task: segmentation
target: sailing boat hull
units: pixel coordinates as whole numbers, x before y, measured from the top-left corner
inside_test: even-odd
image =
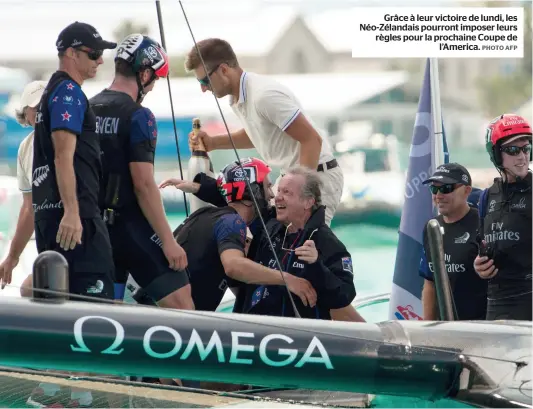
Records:
[[[168,310],[139,306],[90,304],[79,302],[50,303],[31,300],[0,300],[0,365],[66,370],[77,370],[105,374],[164,377],[252,384],[276,387],[291,387],[416,397],[430,399],[453,396],[476,387],[484,389],[524,389],[523,377],[529,376],[531,323],[485,322],[424,322],[394,321],[377,324],[336,322],[274,317]],[[526,369],[517,377],[517,367]]]

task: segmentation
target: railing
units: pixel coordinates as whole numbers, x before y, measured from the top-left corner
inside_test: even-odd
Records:
[[[391,301],[390,300],[391,293],[380,293],[368,296],[367,296],[355,301],[352,305],[357,309],[361,309],[366,307],[375,305],[387,302]]]
[[[444,231],[436,219],[431,219],[427,224],[428,239],[430,250],[430,256],[433,263],[433,274],[439,312],[440,321],[452,321],[457,320],[457,315],[450,283],[445,264],[445,256],[443,246],[443,237]]]
[[[379,293],[364,297],[353,302],[353,306],[358,310],[363,308],[388,302],[390,301],[390,293]],[[233,297],[222,302],[217,309],[218,312],[225,312],[229,313],[232,312],[234,301]]]

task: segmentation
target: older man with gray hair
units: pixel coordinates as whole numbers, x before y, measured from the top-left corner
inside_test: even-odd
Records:
[[[275,207],[269,212],[266,232],[256,226],[250,226],[254,237],[247,257],[272,268],[277,268],[276,261],[266,237],[267,233],[271,238],[283,271],[308,280],[317,292],[317,303],[312,307],[304,305],[298,297],[293,297],[299,314],[303,318],[328,319],[348,321],[364,321],[351,304],[355,296],[352,261],[349,253],[325,222],[325,210],[321,198],[322,182],[317,172],[306,167],[298,166],[289,169],[280,180],[275,199]],[[239,289],[233,312],[263,315],[284,316],[296,316],[283,286],[242,284]],[[225,203],[216,187],[216,180],[201,173],[194,178],[196,182],[182,181],[178,179],[170,179],[161,183],[162,188],[171,185],[186,192],[194,194],[203,201],[223,207]]]
[[[317,172],[303,166],[296,166],[289,169],[280,180],[275,198],[275,217],[267,221],[267,233],[272,241],[282,268],[285,272],[307,279],[317,292],[317,304],[313,307],[305,306],[299,299],[295,299],[296,308],[302,318],[333,319],[362,320],[351,305],[356,293],[354,283],[351,255],[325,222],[326,215],[321,196],[322,182]],[[244,285],[239,291],[235,305],[234,312],[263,315],[285,316],[294,317],[295,313],[288,298],[286,290],[281,286],[264,286]],[[265,234],[255,238],[258,242],[252,247],[248,256],[261,264],[275,267],[275,259]]]

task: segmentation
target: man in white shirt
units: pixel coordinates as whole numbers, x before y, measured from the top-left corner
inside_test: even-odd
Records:
[[[324,186],[322,192],[323,203],[326,207],[326,224],[330,224],[341,197],[344,183],[343,173],[332,153],[332,149],[326,137],[321,135],[294,95],[288,88],[268,77],[244,71],[239,65],[235,54],[230,44],[222,39],[210,38],[197,43],[208,71],[205,71],[195,47],[187,54],[185,65],[186,71],[194,71],[203,92],[211,91],[218,99],[230,95],[230,104],[237,117],[242,121],[243,129],[230,134],[237,149],[255,148],[265,161],[271,165],[282,167],[282,176],[285,170],[298,164],[318,171]],[[208,151],[219,149],[229,149],[233,147],[227,134],[210,136],[203,132],[199,132],[197,137],[190,133],[190,142],[194,147],[201,140]],[[275,185],[279,183],[279,177]]]
[[[23,203],[20,211],[15,233],[11,243],[7,257],[0,265],[0,278],[2,290],[7,284],[11,284],[12,272],[19,262],[19,258],[30,239],[34,230],[34,215],[32,203],[32,172],[34,131],[31,131],[23,140],[19,147],[17,161],[17,176],[19,189],[23,195]],[[29,126],[34,127],[36,118],[36,108],[41,98],[47,83],[46,81],[35,81],[28,84],[23,91],[20,102],[20,107],[16,112],[16,119],[23,126]]]

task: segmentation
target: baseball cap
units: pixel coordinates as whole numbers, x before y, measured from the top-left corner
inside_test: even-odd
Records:
[[[116,48],[117,43],[105,41],[94,27],[88,24],[76,21],[62,30],[57,39],[56,45],[57,51],[63,51],[70,47],[76,48],[82,46],[84,46],[94,50],[99,50],[112,49]]]
[[[20,107],[19,109],[21,113],[27,106],[34,108],[39,102],[47,85],[47,81],[34,81],[26,85],[21,96],[20,101]]]
[[[456,163],[448,163],[439,166],[436,170],[431,177],[424,181],[423,184],[427,184],[433,182],[437,182],[445,184],[461,184],[471,186],[472,182],[471,177],[467,169],[463,166]]]

